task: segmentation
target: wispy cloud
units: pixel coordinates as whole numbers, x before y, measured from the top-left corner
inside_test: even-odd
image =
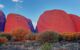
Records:
[[[11,0],[14,2],[19,2],[19,0]]]
[[[0,4],[0,8],[4,8],[4,5],[2,4]]]
[[[21,0],[11,0],[14,2],[24,2]]]

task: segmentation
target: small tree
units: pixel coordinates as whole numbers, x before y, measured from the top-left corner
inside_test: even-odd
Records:
[[[49,42],[49,43],[58,42],[59,38],[59,34],[55,32],[50,31],[46,31],[46,32],[39,33],[36,38],[36,40],[42,42],[42,43]]]
[[[23,29],[15,29],[17,30],[13,30],[12,34],[16,41],[21,41],[25,40],[25,36],[31,32]]]

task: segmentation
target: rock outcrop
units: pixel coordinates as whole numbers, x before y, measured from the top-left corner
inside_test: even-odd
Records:
[[[80,32],[80,17],[76,15],[72,14],[69,14],[71,18],[74,23],[74,24],[76,31],[76,32]]]
[[[0,32],[3,32],[4,30],[6,19],[5,15],[1,10],[0,13]]]
[[[66,32],[76,32],[75,28],[74,23],[71,19],[71,18],[67,13],[62,10],[51,10],[44,12],[40,17],[37,23],[37,27],[36,27],[38,32],[43,32],[49,30],[61,33]]]
[[[31,31],[33,28],[32,27],[31,20],[27,18],[24,17],[24,16],[17,14],[12,14],[14,13],[10,14],[7,16],[7,19],[5,27],[5,32],[11,32],[16,29],[18,29],[16,28],[20,29],[18,28],[23,29],[27,31]]]

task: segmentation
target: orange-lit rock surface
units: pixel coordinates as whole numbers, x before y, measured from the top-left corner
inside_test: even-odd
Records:
[[[71,18],[74,23],[74,24],[76,31],[76,32],[80,32],[80,17],[76,15],[72,14],[69,14]]]
[[[47,10],[49,11],[45,11],[40,17],[37,23],[37,27],[36,27],[38,32],[42,32],[48,30],[49,30],[61,33],[66,32],[76,32],[75,25],[74,27],[74,23],[71,18],[67,13],[62,10]]]
[[[23,16],[18,14],[12,14],[14,13],[10,14],[7,16],[7,19],[5,27],[5,32],[11,32],[16,29],[20,29],[18,28],[26,30],[27,31],[31,31],[31,29],[29,25],[29,22],[31,22],[30,19],[28,19]]]

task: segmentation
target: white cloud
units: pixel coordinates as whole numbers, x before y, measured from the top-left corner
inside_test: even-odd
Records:
[[[2,4],[0,4],[0,8],[4,8],[4,5]]]
[[[23,1],[22,0],[19,2],[23,3]]]
[[[21,0],[11,0],[14,2],[19,2]]]
[[[14,2],[24,2],[21,0],[11,0]]]

